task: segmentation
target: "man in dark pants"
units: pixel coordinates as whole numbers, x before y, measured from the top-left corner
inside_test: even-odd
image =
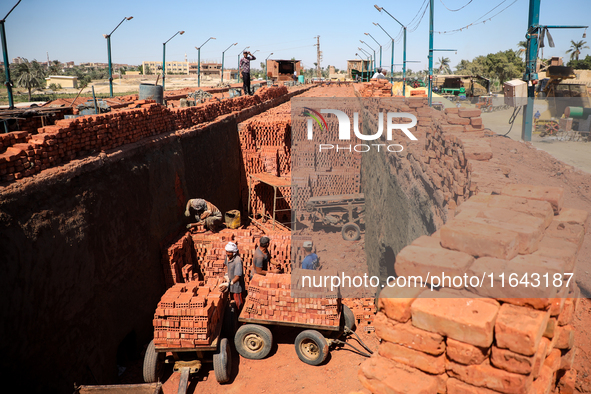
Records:
[[[244,95],[249,94],[247,95],[252,95],[250,87],[250,61],[257,59],[248,51],[244,51],[243,54],[244,57],[240,60],[240,71],[242,75],[243,81],[243,85]]]

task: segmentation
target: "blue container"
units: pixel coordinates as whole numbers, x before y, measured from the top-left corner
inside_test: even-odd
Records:
[[[162,86],[158,85],[151,84],[141,83],[139,87],[139,100],[153,100],[159,104],[163,104],[163,90]]]
[[[298,77],[298,81],[300,84],[304,84],[305,82],[304,75],[299,75]]]

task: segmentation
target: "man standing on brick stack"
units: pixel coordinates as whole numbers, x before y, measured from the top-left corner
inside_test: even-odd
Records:
[[[277,269],[269,269],[269,266],[271,258],[270,253],[268,249],[270,243],[270,239],[264,235],[259,241],[259,245],[256,249],[254,255],[254,274],[265,275],[269,272],[272,273],[280,273],[281,271]]]
[[[247,95],[252,95],[250,85],[250,61],[257,59],[248,51],[244,51],[243,54],[244,57],[240,60],[240,71],[242,75],[243,81],[243,85],[244,95],[249,94]]]
[[[227,278],[228,276],[228,281],[220,285],[220,289],[224,291],[229,288],[231,299],[235,301],[237,309],[239,312],[243,304],[243,292],[245,288],[243,273],[243,264],[238,252],[238,248],[236,244],[230,241],[225,247],[226,255],[225,264],[228,269]]]
[[[221,228],[222,222],[222,213],[217,207],[204,199],[197,198],[195,199],[190,199],[186,205],[185,216],[190,218],[191,214],[190,209],[194,210],[196,214],[195,217],[198,223],[191,223],[186,226],[188,229],[203,222],[205,228],[213,232],[217,232]]]

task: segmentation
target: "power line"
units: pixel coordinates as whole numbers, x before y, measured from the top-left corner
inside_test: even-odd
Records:
[[[440,1],[444,7],[448,10],[452,12],[456,12],[459,11],[464,8],[472,2],[474,0],[469,0],[469,2],[463,6],[457,9],[453,10],[447,7],[443,1],[444,0],[440,0]]]
[[[423,11],[423,14],[422,14],[420,19],[416,25],[408,31],[411,33],[417,30],[421,23],[426,13],[426,11],[429,6],[428,4]]]
[[[479,20],[497,8],[502,4],[508,0],[504,0],[501,3],[485,14],[476,21],[465,26],[461,28],[456,29],[447,31],[437,31],[434,33],[445,34],[454,34],[475,25],[482,24],[486,23],[486,21],[489,21],[503,12],[514,4],[520,0],[515,0],[510,4],[497,13],[490,17],[484,20],[480,21]]]

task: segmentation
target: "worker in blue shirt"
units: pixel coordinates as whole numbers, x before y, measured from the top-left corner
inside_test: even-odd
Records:
[[[312,253],[313,244],[312,241],[305,241],[303,245],[303,247],[307,255],[302,262],[302,269],[317,270],[319,265],[319,261],[318,256],[314,253]]]

